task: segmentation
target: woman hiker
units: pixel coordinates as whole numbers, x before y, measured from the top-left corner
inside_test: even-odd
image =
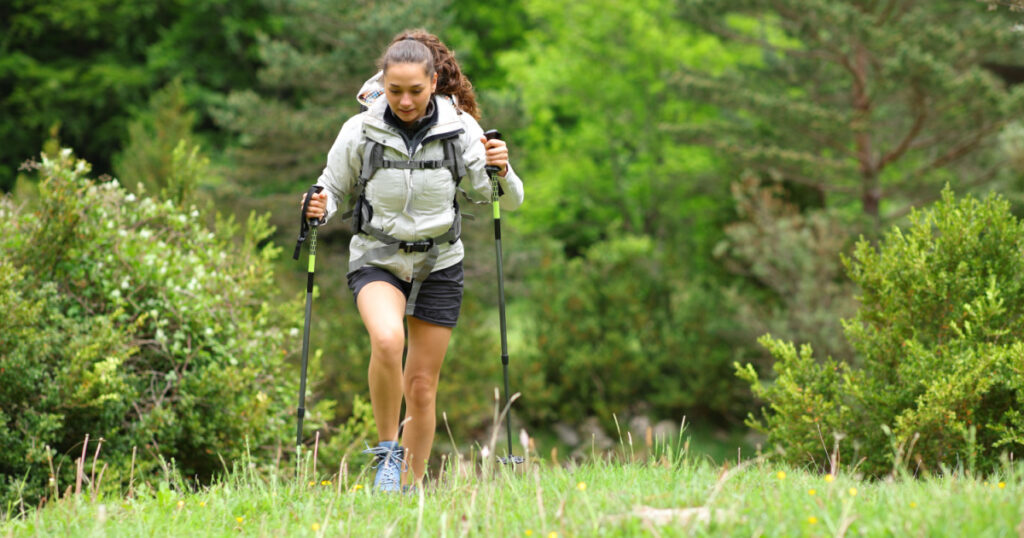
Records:
[[[486,140],[480,127],[473,89],[449,49],[435,36],[419,29],[398,34],[378,62],[381,71],[358,94],[366,110],[345,122],[327,156],[327,165],[317,182],[324,189],[311,200],[305,217],[326,220],[335,215],[344,200],[354,200],[353,225],[347,280],[370,339],[369,390],[380,443],[366,452],[376,455],[375,490],[397,492],[422,483],[436,427],[435,404],[441,367],[460,309],[463,292],[463,245],[459,238],[461,220],[456,195],[461,191],[471,202],[490,203],[492,188],[485,166],[497,166],[501,210],[514,210],[523,202],[523,184],[508,164],[507,146],[500,140]],[[403,395],[407,407],[402,439],[398,440],[400,412]],[[407,354],[403,370],[403,349],[406,345],[403,323],[408,327]]]

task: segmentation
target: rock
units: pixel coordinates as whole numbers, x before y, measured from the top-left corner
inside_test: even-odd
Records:
[[[581,437],[570,425],[564,422],[558,422],[553,425],[553,429],[561,443],[572,447],[577,447],[581,442]]]
[[[722,522],[735,519],[736,515],[733,511],[724,509],[712,509],[705,507],[670,508],[662,509],[639,505],[634,507],[630,513],[610,516],[606,518],[615,523],[626,519],[637,518],[657,526],[675,525],[685,527],[697,524],[705,525],[714,522]]]
[[[638,415],[629,420],[628,427],[628,431],[631,432],[632,438],[634,443],[643,443],[646,436],[647,429],[652,427],[652,421],[647,415]]]
[[[677,440],[679,433],[679,424],[669,420],[662,420],[653,426],[653,435],[655,443],[665,441],[674,442]]]
[[[582,444],[588,447],[592,444],[596,450],[602,451],[613,447],[615,443],[605,432],[601,426],[597,417],[589,417],[584,420],[579,429],[579,433],[582,440]]]

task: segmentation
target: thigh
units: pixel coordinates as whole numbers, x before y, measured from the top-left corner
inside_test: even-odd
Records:
[[[372,341],[378,337],[404,331],[403,322],[406,300],[404,293],[389,282],[378,280],[365,284],[359,292],[356,298],[357,305],[360,315]]]
[[[438,378],[452,333],[452,328],[438,325],[418,319],[414,317],[408,317],[409,331],[409,342],[405,370],[406,379],[412,376],[425,376],[433,380]]]

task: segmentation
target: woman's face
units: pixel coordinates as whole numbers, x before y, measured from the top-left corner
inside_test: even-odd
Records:
[[[431,76],[427,75],[424,65],[415,63],[398,63],[389,66],[384,74],[384,85],[386,97],[392,111],[403,122],[410,123],[419,119],[425,115],[430,98],[436,87],[437,77],[436,73]]]

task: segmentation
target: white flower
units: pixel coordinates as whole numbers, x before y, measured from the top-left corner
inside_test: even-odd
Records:
[[[144,229],[140,230],[139,234],[143,239],[147,239],[151,237],[153,234],[149,229]]]
[[[125,197],[125,201],[128,202],[132,202],[136,201],[136,196],[132,193],[130,193]]]
[[[199,216],[199,214],[198,210],[193,209],[190,215],[191,215],[191,217],[195,218]]]
[[[120,286],[122,290],[123,289],[128,289],[129,287],[129,280],[128,278],[124,278]]]

